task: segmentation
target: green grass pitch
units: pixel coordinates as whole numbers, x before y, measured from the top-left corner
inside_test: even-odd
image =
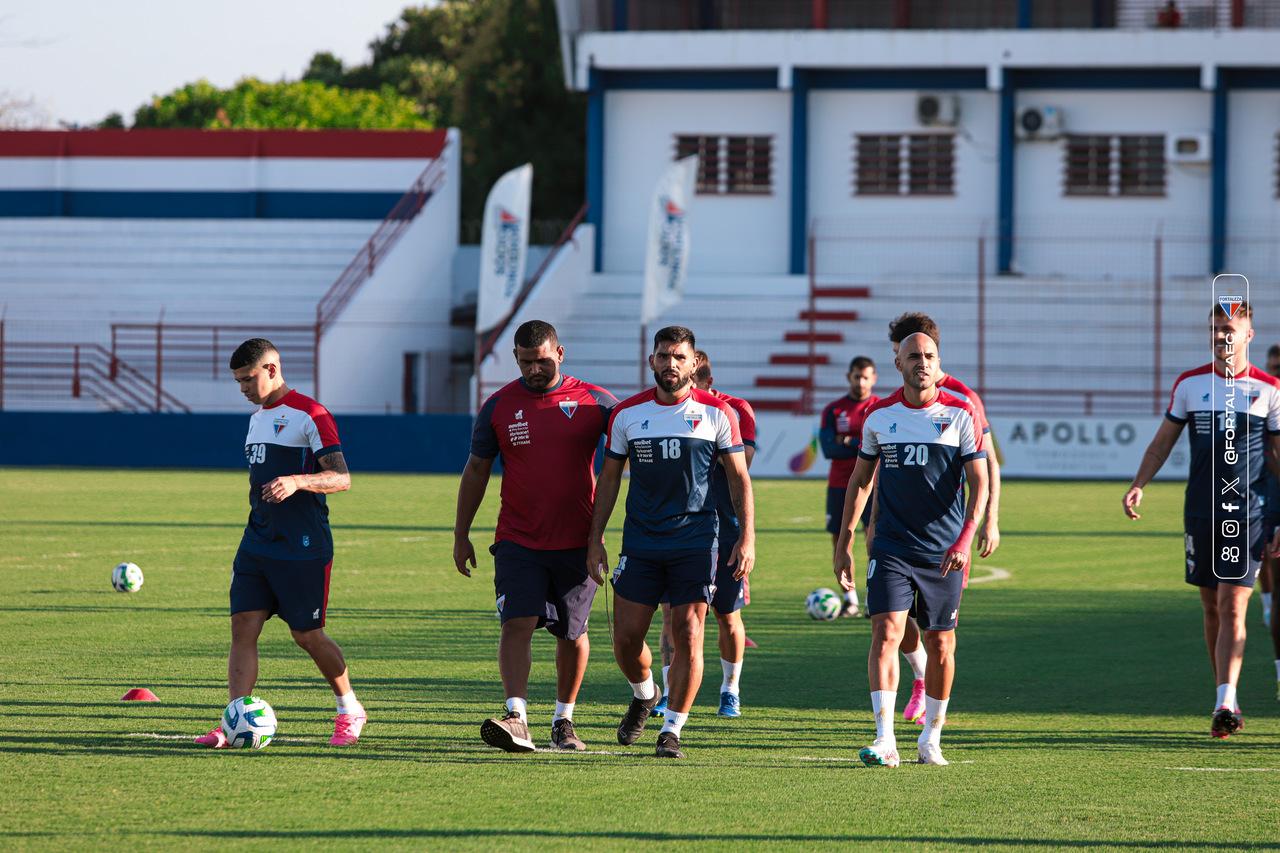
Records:
[[[867,621],[810,622],[802,605],[811,588],[831,584],[828,537],[821,531],[823,483],[757,482],[758,564],[744,621],[759,647],[746,653],[741,720],[715,717],[719,670],[713,637],[708,637],[708,672],[685,733],[686,761],[665,763],[651,757],[655,730],[631,748],[618,747],[613,733],[629,692],[611,657],[601,598],[590,634],[596,646],[575,717],[590,754],[509,756],[482,745],[477,724],[500,709],[490,561],[469,581],[456,574],[449,559],[456,478],[355,474],[353,490],[330,501],[337,545],[328,631],[345,647],[357,691],[372,716],[362,742],[346,752],[328,747],[333,698],[278,620],[267,625],[258,693],[274,705],[281,722],[278,739],[262,752],[203,752],[187,740],[213,726],[224,703],[229,569],[247,510],[243,472],[67,471],[0,469],[0,628],[4,721],[0,737],[0,842],[16,849],[165,848],[637,849],[648,844],[690,849],[997,848],[1280,848],[1280,721],[1270,649],[1255,601],[1241,692],[1248,727],[1225,743],[1207,736],[1213,685],[1203,645],[1197,596],[1182,580],[1180,484],[1150,487],[1139,523],[1121,517],[1121,484],[1009,482],[1004,492],[1003,547],[988,563],[1009,571],[1008,579],[972,585],[962,606],[957,678],[943,742],[951,767],[862,768],[854,755],[873,735],[865,667]],[[547,739],[553,700],[552,641],[537,638],[529,709],[537,740]],[[109,570],[122,559],[142,565],[147,583],[137,595],[112,592]],[[489,542],[498,501],[494,481],[472,537],[479,548]],[[155,689],[161,704],[120,704],[120,695],[135,685]],[[910,757],[915,728],[898,722],[899,739]],[[619,510],[609,544],[617,549]]]

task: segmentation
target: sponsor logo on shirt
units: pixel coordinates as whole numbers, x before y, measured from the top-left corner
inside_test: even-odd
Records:
[[[890,425],[889,429],[889,433],[896,433],[897,429],[897,424],[895,422]]]
[[[310,543],[310,539],[309,535],[304,535],[301,540],[303,547],[309,547]]]
[[[523,409],[519,409],[514,414],[514,419],[518,421],[523,420]]]
[[[572,419],[578,407],[578,402],[573,400],[563,400],[559,402],[559,407],[562,412],[568,419]]]
[[[646,419],[641,422],[640,427],[641,430],[647,430],[649,427],[649,421],[650,420]]]

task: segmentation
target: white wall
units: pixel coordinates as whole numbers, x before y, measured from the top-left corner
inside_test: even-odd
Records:
[[[1276,197],[1277,132],[1280,128],[1280,91],[1241,91],[1230,94],[1228,140],[1231,154],[1228,163],[1228,270],[1245,274],[1252,279],[1266,276],[1273,281],[1280,270],[1280,242],[1275,238],[1280,231],[1280,201]]]
[[[863,133],[897,133],[932,132],[916,122],[916,91],[868,92],[819,91],[809,94],[809,213],[818,233],[832,239],[845,235],[858,238],[858,243],[825,242],[816,267],[823,272],[849,272],[860,276],[902,273],[970,273],[977,262],[973,246],[984,222],[996,217],[998,164],[998,96],[992,92],[959,92],[961,122],[956,129],[955,196],[858,196],[853,193],[854,134]],[[919,240],[922,234],[953,239]]]
[[[772,135],[773,139],[773,194],[765,197],[696,195],[690,212],[691,242],[690,273],[783,273],[787,272],[790,195],[790,94],[785,92],[696,91],[686,92],[609,91],[605,103],[605,200],[602,267],[609,272],[633,272],[643,270],[649,203],[657,179],[674,158],[676,134]]]
[[[460,151],[456,131],[450,130],[451,143],[446,150],[446,177],[443,186],[404,232],[393,250],[388,254],[323,337],[320,350],[320,400],[335,413],[402,412],[404,353],[423,353],[423,370],[431,361],[448,358],[451,337],[452,265],[458,242]]]
[[[1160,230],[1172,248],[1166,262],[1166,275],[1202,275],[1208,272],[1208,232],[1210,193],[1210,165],[1167,164],[1165,197],[1065,197],[1063,189],[1064,141],[1019,141],[1015,150],[1015,229],[1014,266],[1021,272],[1038,275],[1095,275],[1128,278],[1151,275],[1151,238]],[[1211,125],[1211,94],[1203,92],[1169,91],[1052,91],[1019,90],[1018,105],[1048,104],[1062,107],[1066,132],[1092,134],[1164,134],[1183,131],[1207,131]]]

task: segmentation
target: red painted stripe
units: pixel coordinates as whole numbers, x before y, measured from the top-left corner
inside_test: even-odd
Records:
[[[815,342],[832,343],[842,343],[844,339],[843,333],[831,331],[816,331],[812,335],[807,331],[787,331],[784,336],[784,340],[788,342],[806,342],[812,338]]]
[[[447,131],[347,130],[252,130],[141,129],[137,130],[36,131],[0,131],[0,157],[184,157],[223,158],[274,157],[309,158],[392,158],[427,159],[439,156],[445,145]]]
[[[324,628],[327,618],[327,608],[329,597],[330,581],[332,565],[332,559],[325,567],[325,582],[324,597],[321,612],[321,623],[320,627]]]
[[[847,286],[827,286],[823,287],[816,287],[813,291],[815,298],[844,298],[861,299],[870,297],[870,291],[869,287]]]
[[[783,411],[790,412],[795,411],[798,407],[799,400],[789,400],[769,399],[767,400],[757,400],[751,401],[751,405],[758,411]]]
[[[825,365],[830,363],[829,355],[825,353],[821,353],[815,354],[812,358],[806,354],[788,354],[772,354],[769,359],[769,364],[782,365],[808,365],[811,361],[815,364]]]
[[[809,320],[812,313],[812,318],[816,321],[847,321],[852,322],[857,320],[859,316],[857,311],[825,311],[819,310],[811,312],[807,310],[799,312],[799,320]]]
[[[808,382],[807,378],[802,377],[768,376],[756,377],[755,383],[756,387],[787,388],[802,388],[807,386]]]

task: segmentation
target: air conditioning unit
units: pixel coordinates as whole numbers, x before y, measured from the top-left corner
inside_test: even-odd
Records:
[[[1051,140],[1059,137],[1063,130],[1063,120],[1061,107],[1047,105],[1029,105],[1018,108],[1015,119],[1015,137],[1024,140]]]
[[[946,93],[922,93],[917,96],[916,107],[916,114],[918,122],[925,126],[955,126],[959,120],[960,112],[958,95]]]
[[[1180,132],[1166,135],[1166,161],[1173,163],[1196,164],[1208,163],[1212,160],[1211,147],[1211,134],[1207,132]]]

